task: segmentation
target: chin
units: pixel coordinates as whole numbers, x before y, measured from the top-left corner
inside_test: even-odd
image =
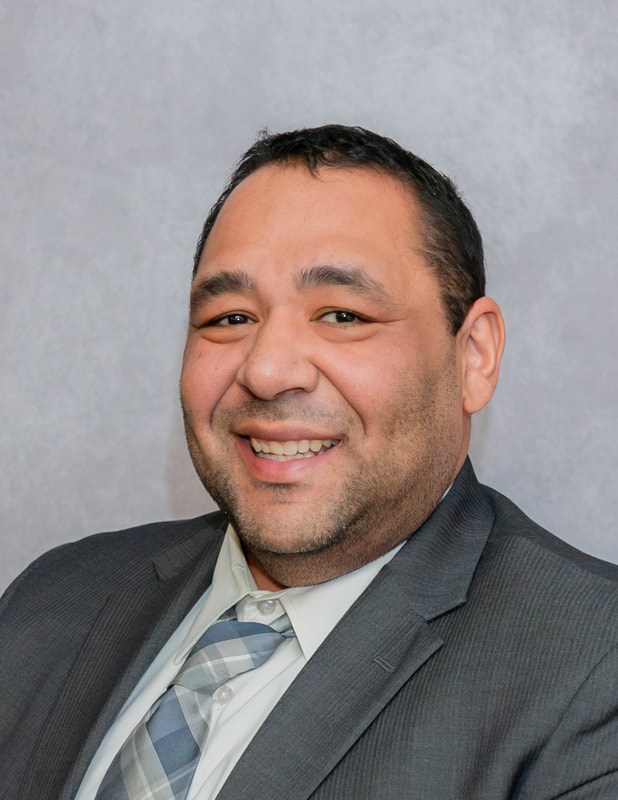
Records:
[[[293,555],[323,552],[344,539],[346,534],[346,525],[333,525],[334,520],[330,516],[321,524],[314,518],[308,523],[305,515],[299,516],[297,507],[292,513],[288,514],[283,511],[271,511],[273,521],[265,525],[261,514],[259,520],[254,513],[238,513],[238,509],[229,509],[225,512],[243,544],[251,551],[284,555]]]

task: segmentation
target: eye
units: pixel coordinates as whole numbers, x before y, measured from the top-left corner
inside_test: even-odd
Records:
[[[230,313],[212,320],[207,323],[207,327],[220,326],[226,327],[228,326],[243,325],[254,321],[247,315],[242,313]]]
[[[321,316],[322,321],[333,324],[353,324],[365,321],[364,319],[354,312],[343,309],[337,309],[327,312]]]

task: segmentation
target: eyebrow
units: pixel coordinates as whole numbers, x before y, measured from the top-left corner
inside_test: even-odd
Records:
[[[344,265],[324,265],[305,268],[300,271],[296,279],[297,286],[300,290],[323,286],[344,286],[348,288],[355,294],[375,301],[386,302],[390,301],[390,297],[382,284],[368,274],[362,266]]]
[[[371,276],[362,266],[341,264],[343,265],[319,265],[300,269],[295,280],[297,286],[300,291],[325,286],[343,286],[350,289],[354,294],[382,304],[392,304],[391,298],[383,285]],[[211,300],[222,295],[232,293],[254,293],[257,289],[257,284],[254,278],[243,270],[224,270],[195,282],[191,292],[190,306],[193,313]]]
[[[223,271],[197,281],[191,291],[190,304],[192,313],[196,311],[203,305],[215,298],[228,293],[250,293],[256,290],[255,280],[245,272],[241,270]]]

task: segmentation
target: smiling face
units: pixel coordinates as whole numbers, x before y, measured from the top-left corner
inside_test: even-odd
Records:
[[[408,537],[427,518],[463,463],[468,446],[469,418],[462,408],[462,356],[458,340],[450,334],[437,283],[415,248],[421,241],[419,214],[412,196],[393,178],[368,169],[321,169],[314,177],[304,167],[268,165],[249,175],[229,196],[209,236],[192,289],[190,324],[183,364],[181,388],[188,443],[195,467],[207,489],[230,517],[257,576],[264,573],[281,585],[306,585],[329,579],[369,562]]]

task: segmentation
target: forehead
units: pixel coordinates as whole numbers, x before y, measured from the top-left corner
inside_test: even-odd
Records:
[[[303,166],[268,165],[257,170],[237,186],[223,206],[208,238],[202,260],[209,260],[225,249],[246,243],[256,247],[264,246],[275,237],[279,243],[289,238],[291,244],[326,244],[329,239],[349,244],[354,240],[365,240],[365,247],[372,238],[382,247],[389,241],[393,247],[403,246],[412,249],[420,243],[420,215],[417,202],[403,185],[393,177],[369,168],[322,168],[313,173]]]

